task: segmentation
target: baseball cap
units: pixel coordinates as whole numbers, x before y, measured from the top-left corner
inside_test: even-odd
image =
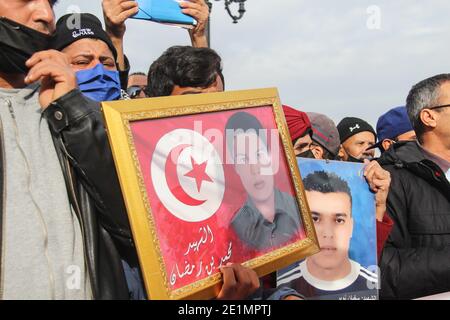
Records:
[[[394,140],[398,136],[405,133],[413,130],[410,120],[408,116],[406,106],[400,106],[392,109],[380,116],[377,122],[377,131],[378,143],[371,147],[373,148],[380,147],[383,140],[388,139]]]
[[[71,14],[67,14],[63,16],[57,21],[55,34],[51,43],[51,47],[56,50],[60,51],[78,40],[86,38],[98,39],[103,41],[106,43],[113,54],[115,60],[117,60],[117,52],[110,38],[104,30],[100,21],[96,16],[88,13],[73,13]]]
[[[334,155],[337,155],[339,150],[340,144],[340,138],[339,133],[335,124],[330,118],[323,114],[312,112],[308,112],[307,114],[311,122],[313,135],[312,134],[312,139],[318,143],[327,150]]]

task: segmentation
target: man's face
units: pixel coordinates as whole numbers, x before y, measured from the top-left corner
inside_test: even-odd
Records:
[[[190,87],[181,87],[177,85],[175,85],[173,89],[171,94],[172,96],[177,95],[198,94],[204,93],[208,93],[223,92],[224,90],[224,85],[219,75],[217,75],[216,80],[213,84],[206,88]]]
[[[61,51],[68,56],[72,69],[76,72],[82,70],[94,68],[97,64],[102,63],[106,70],[117,71],[117,69],[113,54],[106,43],[97,39],[83,38],[71,44]]]
[[[127,91],[131,98],[146,98],[145,89],[147,86],[148,81],[147,76],[139,74],[135,74],[128,77]]]
[[[51,34],[55,31],[55,18],[53,10],[53,6],[57,0],[0,0],[0,15],[42,33]]]
[[[239,134],[235,136],[235,154],[234,152],[235,169],[240,178],[245,189],[253,202],[260,203],[269,200],[274,192],[274,179],[271,167],[270,155],[268,152],[266,144],[254,133],[249,133],[247,134]]]
[[[139,94],[134,97],[136,98],[145,98],[146,96],[144,90],[144,89],[147,85],[147,80],[148,82],[147,76],[138,74],[129,76],[127,88],[134,87],[139,88],[140,90]]]
[[[416,140],[416,134],[414,130],[412,130],[405,133],[401,134],[398,136],[397,137],[397,141],[412,141]]]
[[[294,152],[296,156],[297,156],[309,150],[312,142],[311,136],[308,134],[305,135],[305,136],[298,138],[294,145]]]
[[[353,156],[354,158],[361,159],[372,159],[375,155],[375,149],[367,150],[367,149],[375,144],[376,139],[373,133],[366,131],[354,135],[342,143],[342,147],[339,154],[344,161],[348,160],[349,156]]]
[[[411,130],[396,137],[396,139],[394,140],[388,139],[383,140],[382,142],[382,146],[385,151],[387,151],[391,146],[391,145],[395,143],[395,140],[398,141],[398,142],[405,141],[412,141],[416,140],[416,135],[415,131]]]
[[[440,117],[438,121],[438,127],[440,134],[443,139],[443,143],[448,150],[450,150],[450,107],[447,107],[442,109],[440,113]]]
[[[147,76],[146,76],[138,74],[137,75],[133,75],[129,77],[128,82],[128,86],[126,87],[134,86],[138,86],[143,87],[147,85]]]
[[[315,191],[307,191],[306,194],[312,215],[321,250],[320,252],[308,258],[312,264],[316,267],[329,270],[339,269],[349,259],[348,255],[353,229],[353,220],[351,214],[351,198],[345,193],[323,193]]]
[[[435,131],[437,135],[441,138],[439,143],[443,143],[447,149],[450,149],[450,107],[446,107],[432,110],[437,113],[436,127],[434,131]],[[438,101],[438,105],[442,105],[441,106],[450,104],[450,82],[446,82],[440,86],[440,92]]]

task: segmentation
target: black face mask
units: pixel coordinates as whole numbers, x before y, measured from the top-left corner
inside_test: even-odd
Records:
[[[299,155],[296,156],[299,158],[304,158],[315,159],[315,157],[312,151],[310,150],[308,150],[304,152],[299,154]]]
[[[347,162],[360,163],[364,163],[364,159],[359,159],[354,157],[350,155],[348,155],[348,157]]]
[[[48,49],[51,36],[47,35],[3,17],[0,17],[0,71],[9,74],[24,74],[28,73],[28,69],[25,64],[25,63],[34,53]]]

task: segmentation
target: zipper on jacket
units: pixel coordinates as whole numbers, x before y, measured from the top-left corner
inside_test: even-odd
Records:
[[[1,216],[2,214],[1,224],[0,228],[2,228],[1,237],[2,237],[1,241],[0,262],[0,300],[3,300],[4,290],[4,267],[3,258],[5,254],[5,232],[6,226],[5,228],[6,205],[6,175],[5,150],[3,130],[3,125],[0,117],[0,126],[1,152],[2,162],[3,166],[3,170],[0,174],[4,175],[3,176],[3,185],[2,196],[3,200],[2,205],[1,211],[2,209]]]
[[[41,223],[42,230],[44,234],[44,254],[46,258],[48,266],[49,273],[50,297],[54,301],[56,297],[55,290],[55,280],[53,268],[50,259],[48,249],[48,231],[42,211],[35,200],[33,195],[31,191],[31,168],[28,162],[25,152],[20,143],[20,139],[17,122],[13,108],[10,100],[5,100],[8,107],[13,123],[15,137],[19,152],[20,152],[24,160],[27,172],[27,183],[28,191],[30,194],[31,200],[38,212],[38,217]]]
[[[94,297],[93,284],[93,280],[90,273],[90,270],[87,264],[88,260],[86,248],[86,240],[84,227],[82,218],[81,211],[75,191],[74,186],[74,181],[72,175],[70,162],[69,162],[68,158],[72,158],[67,151],[63,143],[61,138],[58,138],[59,142],[64,153],[65,169],[66,170],[69,182],[68,184],[70,189],[69,192],[71,193],[74,204],[75,215],[76,213],[82,234],[83,244],[83,253],[85,261],[85,267],[87,272],[87,276],[89,279],[89,285],[91,290],[89,298],[93,299]]]

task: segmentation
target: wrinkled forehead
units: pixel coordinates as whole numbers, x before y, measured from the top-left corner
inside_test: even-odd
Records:
[[[135,86],[133,85],[140,86],[146,86],[148,81],[147,76],[142,75],[138,74],[140,75],[133,75],[129,76],[128,86]]]
[[[362,142],[371,144],[375,144],[376,138],[374,134],[372,132],[368,131],[362,131],[364,132],[360,132],[354,135],[348,139],[347,140],[350,144],[354,143],[358,143]]]
[[[62,50],[62,51],[70,57],[75,57],[79,55],[91,55],[97,58],[101,57],[106,58],[110,58],[114,60],[114,56],[111,50],[105,42],[99,39],[87,38],[83,38],[72,43]]]

